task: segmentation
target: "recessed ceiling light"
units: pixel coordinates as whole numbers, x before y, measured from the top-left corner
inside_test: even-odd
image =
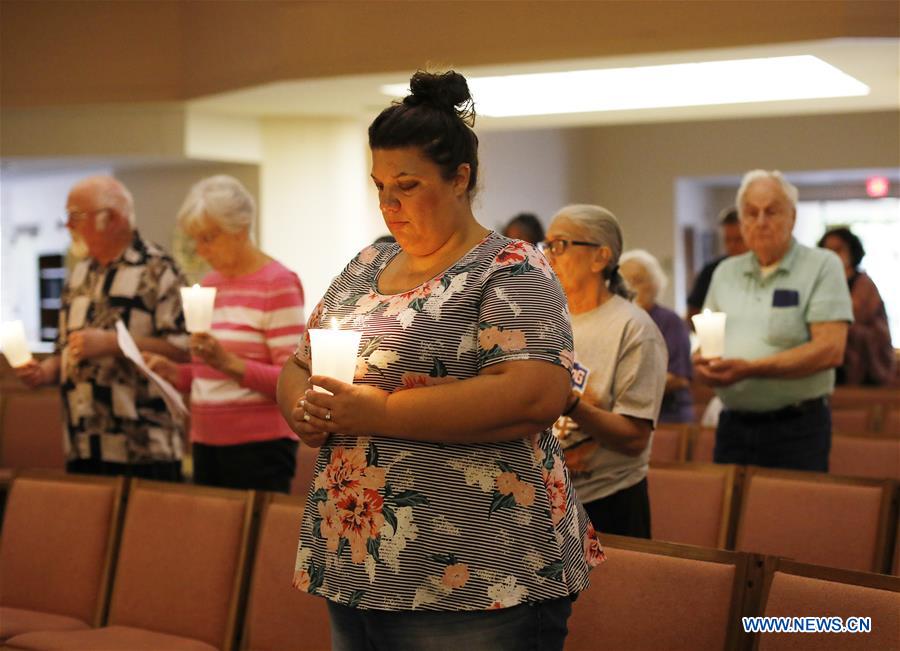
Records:
[[[469,78],[468,82],[479,114],[495,117],[559,114],[778,101],[869,95],[869,87],[830,64],[812,55],[791,56],[648,66]],[[410,92],[405,84],[382,86],[382,93],[400,98]]]

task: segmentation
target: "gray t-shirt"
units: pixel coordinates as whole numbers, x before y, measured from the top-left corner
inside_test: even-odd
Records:
[[[573,370],[573,383],[594,406],[620,414],[656,422],[664,393],[668,358],[665,343],[656,325],[644,310],[619,296],[615,296],[591,311],[572,316],[575,347],[575,366]],[[652,440],[639,456],[630,456],[602,447],[595,439],[583,432],[572,418],[560,417],[554,425],[554,432],[565,451],[566,461],[579,499],[584,503],[600,499],[638,483],[646,476]]]

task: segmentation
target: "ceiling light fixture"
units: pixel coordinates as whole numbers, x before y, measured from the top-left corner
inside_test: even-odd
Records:
[[[869,95],[869,87],[830,64],[812,55],[793,56],[573,71],[469,78],[468,82],[479,114],[496,117],[560,114],[779,101]],[[400,98],[410,92],[405,84],[382,86],[382,93]]]

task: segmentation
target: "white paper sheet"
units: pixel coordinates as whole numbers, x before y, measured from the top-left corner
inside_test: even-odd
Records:
[[[130,333],[121,320],[116,322],[117,339],[120,348],[124,355],[136,365],[141,372],[145,375],[159,388],[166,405],[173,416],[179,423],[183,423],[188,414],[188,410],[185,405],[181,394],[168,382],[149,368],[144,361],[140,351]]]

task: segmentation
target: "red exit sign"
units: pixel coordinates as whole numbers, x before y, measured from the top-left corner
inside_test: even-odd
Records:
[[[889,189],[889,181],[887,177],[881,176],[873,176],[866,179],[866,192],[869,197],[878,198],[887,196]]]

